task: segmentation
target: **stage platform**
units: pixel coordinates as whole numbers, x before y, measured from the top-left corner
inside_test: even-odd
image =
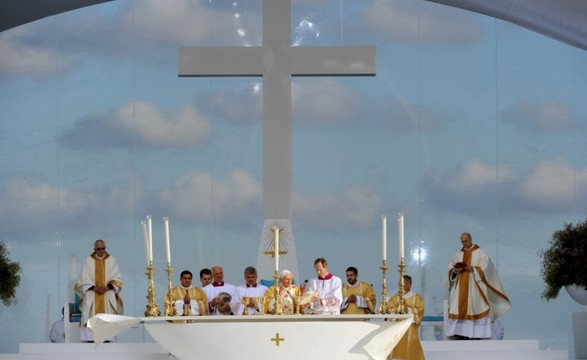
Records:
[[[0,360],[102,360],[106,358],[110,360],[168,360],[176,358],[169,354],[157,343],[106,343],[97,347],[93,344],[72,343],[66,344],[36,343],[20,344],[18,354],[0,354]],[[538,340],[484,340],[470,341],[421,341],[427,360],[493,360],[497,359],[504,360],[569,360],[568,350],[540,350]]]

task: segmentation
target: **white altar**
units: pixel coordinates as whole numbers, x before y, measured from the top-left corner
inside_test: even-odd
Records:
[[[208,316],[136,318],[103,314],[90,319],[90,325],[94,331],[96,342],[105,340],[141,322],[156,342],[177,358],[183,360],[198,359],[219,360],[247,358],[252,359],[278,358],[282,360],[317,359],[385,359],[407,330],[412,320],[412,315],[318,315]],[[189,321],[181,323],[169,321]]]

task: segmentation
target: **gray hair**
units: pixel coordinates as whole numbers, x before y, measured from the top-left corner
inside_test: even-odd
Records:
[[[288,274],[293,276],[294,275],[290,272],[292,271],[286,270],[282,270],[280,273],[279,278],[282,279],[285,275],[289,275]]]

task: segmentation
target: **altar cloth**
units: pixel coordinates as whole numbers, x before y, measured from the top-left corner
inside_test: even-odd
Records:
[[[412,315],[296,315],[208,316],[134,318],[126,316],[108,315],[101,314],[91,319],[90,324],[96,339],[107,339],[123,331],[125,326],[130,327],[141,321],[154,340],[178,359],[187,360],[206,358],[207,360],[254,359],[277,357],[281,360],[318,359],[349,359],[384,360],[412,323]],[[170,320],[188,320],[188,322],[171,323]]]

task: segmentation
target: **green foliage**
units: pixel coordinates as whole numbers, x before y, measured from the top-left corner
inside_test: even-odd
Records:
[[[4,243],[0,241],[0,298],[6,307],[16,303],[16,289],[20,282],[21,265],[17,262],[13,262],[8,258],[9,252],[7,251]]]
[[[546,287],[542,294],[542,298],[548,301],[554,299],[558,296],[560,289],[564,286],[569,285],[584,286],[587,290],[587,219],[581,223],[575,225],[571,224],[565,224],[563,229],[555,231],[549,243],[550,247],[545,250],[540,250],[539,254],[542,262],[541,276],[546,284]]]

